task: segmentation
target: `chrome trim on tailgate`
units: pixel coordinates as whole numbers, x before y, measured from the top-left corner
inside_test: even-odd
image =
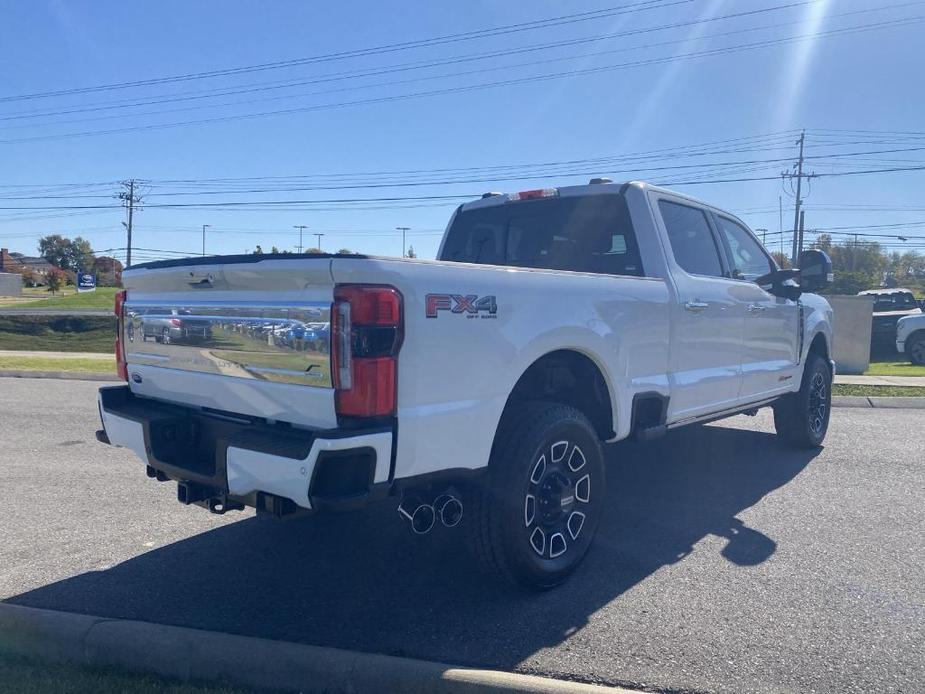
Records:
[[[127,301],[125,305],[125,332],[123,339],[127,363],[223,375],[236,378],[255,379],[328,388],[332,386],[330,366],[330,303],[302,302],[294,306],[289,303],[259,302],[198,302],[172,303],[145,301]]]

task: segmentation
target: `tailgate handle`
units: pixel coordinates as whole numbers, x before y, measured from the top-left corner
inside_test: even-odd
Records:
[[[188,283],[191,288],[212,288],[214,279],[212,274],[210,273],[197,281],[193,272],[189,274],[193,279]]]

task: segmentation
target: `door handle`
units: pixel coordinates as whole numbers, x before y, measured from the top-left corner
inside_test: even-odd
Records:
[[[709,307],[709,304],[705,302],[695,301],[689,301],[684,304],[685,310],[695,313],[699,313],[705,310]]]
[[[745,309],[750,313],[758,313],[763,312],[767,309],[765,306],[757,304],[749,304]]]

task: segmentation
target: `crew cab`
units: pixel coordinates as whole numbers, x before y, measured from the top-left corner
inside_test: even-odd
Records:
[[[746,224],[730,213],[676,192],[639,182],[617,184],[595,179],[591,184],[484,196],[460,206],[451,216],[436,261],[348,255],[255,255],[195,258],[148,263],[127,269],[115,309],[121,325],[116,349],[119,374],[128,383],[99,390],[100,441],[130,448],[143,460],[149,478],[176,481],[179,501],[219,513],[248,506],[275,516],[361,508],[389,496],[414,533],[427,533],[437,522],[466,531],[475,555],[493,574],[522,587],[547,588],[564,581],[588,552],[606,498],[603,444],[631,437],[650,440],[676,428],[773,406],[776,431],[789,445],[819,447],[828,429],[832,377],[832,310],[815,291],[831,280],[831,263],[822,251],[804,251],[799,270],[779,268]],[[177,311],[210,324],[210,338],[196,345],[137,340],[142,316]],[[274,328],[294,322],[323,325],[323,344],[297,348],[272,336]]]

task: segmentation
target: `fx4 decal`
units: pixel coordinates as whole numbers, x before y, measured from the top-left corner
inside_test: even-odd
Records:
[[[426,318],[437,318],[440,311],[449,311],[454,314],[464,314],[469,318],[497,318],[497,303],[494,295],[481,296],[475,295],[440,294],[428,294],[425,298]]]

